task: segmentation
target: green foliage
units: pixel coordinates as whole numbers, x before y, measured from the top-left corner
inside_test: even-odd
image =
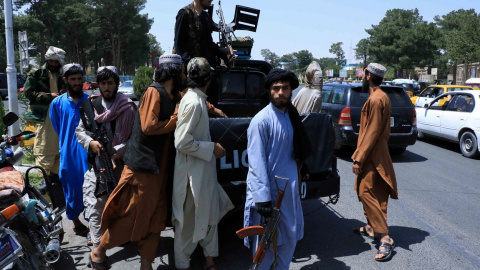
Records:
[[[370,45],[370,40],[366,38],[362,39],[357,43],[355,50],[354,48],[355,54],[355,58],[358,60],[362,60],[363,62],[363,66],[365,67],[367,66],[367,62],[369,57],[368,53],[368,49]]]
[[[341,66],[337,65],[337,59],[333,58],[326,57],[326,58],[315,59],[319,64],[322,69],[324,77],[326,77],[326,70],[329,70],[333,69],[334,71],[334,75],[338,75],[339,77],[339,71],[341,68]]]
[[[296,71],[298,67],[297,63],[297,59],[294,53],[289,53],[291,54],[282,55],[284,56],[280,57],[279,62],[283,62],[287,63],[285,68],[291,71]]]
[[[140,67],[139,69],[138,67],[136,74],[134,78],[133,83],[134,92],[138,100],[140,100],[141,96],[148,86],[152,83],[153,79],[154,69],[149,67]]]
[[[415,66],[422,67],[430,65],[434,62],[435,57],[439,55],[439,49],[436,41],[440,38],[440,34],[435,24],[424,21],[422,16],[419,15],[418,9],[411,10],[393,9],[387,11],[385,16],[378,25],[373,25],[372,29],[365,30],[370,36],[370,45],[368,49],[368,53],[373,61],[381,63],[387,66],[391,66],[395,71],[412,72]]]
[[[345,53],[343,49],[342,48],[343,42],[332,43],[330,50],[329,48],[329,52],[335,55],[338,62],[339,62],[345,59]]]
[[[5,125],[2,120],[5,115],[5,109],[3,103],[4,102],[0,102],[0,131],[2,135],[3,133],[4,132],[6,127],[5,126]]]
[[[297,66],[297,72],[300,73],[304,73],[308,67],[308,66],[314,59],[313,54],[307,50],[302,50],[300,51],[294,54],[294,55],[298,63]]]
[[[280,58],[277,54],[272,52],[268,49],[262,49],[261,52],[261,54],[265,61],[269,62],[272,66],[274,68],[278,67],[278,63]]]

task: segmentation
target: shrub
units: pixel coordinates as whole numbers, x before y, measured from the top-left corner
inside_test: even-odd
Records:
[[[133,87],[135,95],[139,101],[146,88],[153,82],[153,79],[154,69],[149,67],[141,67],[139,68],[138,68],[135,76],[133,80]]]

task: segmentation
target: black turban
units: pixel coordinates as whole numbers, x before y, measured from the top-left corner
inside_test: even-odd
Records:
[[[291,89],[294,90],[299,87],[299,81],[297,77],[293,72],[276,68],[278,69],[272,69],[269,73],[266,78],[265,85],[266,90],[269,91],[272,84],[276,82],[282,81],[286,81],[290,82]]]
[[[290,100],[287,105],[287,108],[294,131],[294,139],[293,137],[295,159],[297,162],[302,163],[313,153],[312,146],[304,127],[301,118],[298,113],[297,109],[293,106]],[[262,107],[266,106],[270,102],[269,98],[271,85],[277,82],[282,81],[289,81],[292,91],[299,87],[299,81],[297,77],[293,72],[280,69],[272,69],[267,76],[265,84],[266,92],[261,97],[261,101]]]

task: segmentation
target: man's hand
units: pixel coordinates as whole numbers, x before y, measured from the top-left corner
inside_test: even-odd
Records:
[[[57,93],[51,93],[52,98],[55,98],[59,96],[59,94]]]
[[[219,116],[223,118],[228,118],[228,116],[221,110],[217,108],[215,108],[215,113]]]
[[[362,168],[363,164],[355,161],[354,162],[352,169],[353,173],[357,175],[358,175],[362,172]]]
[[[90,149],[97,155],[100,157],[101,153],[102,150],[103,152],[103,148],[101,144],[97,141],[92,140],[89,145]]]
[[[214,146],[214,148],[213,153],[216,158],[221,158],[225,156],[226,155],[226,151],[225,150],[219,143],[215,143]]]
[[[273,209],[271,201],[267,202],[256,203],[257,212],[262,216],[266,218],[270,217],[272,213]]]

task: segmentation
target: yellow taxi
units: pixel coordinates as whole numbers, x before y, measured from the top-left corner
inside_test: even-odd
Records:
[[[430,85],[417,96],[410,97],[413,104],[417,107],[423,107],[425,103],[426,104],[430,103],[434,99],[444,93],[455,91],[464,90],[473,90],[472,87],[463,85],[464,86],[458,85]]]

